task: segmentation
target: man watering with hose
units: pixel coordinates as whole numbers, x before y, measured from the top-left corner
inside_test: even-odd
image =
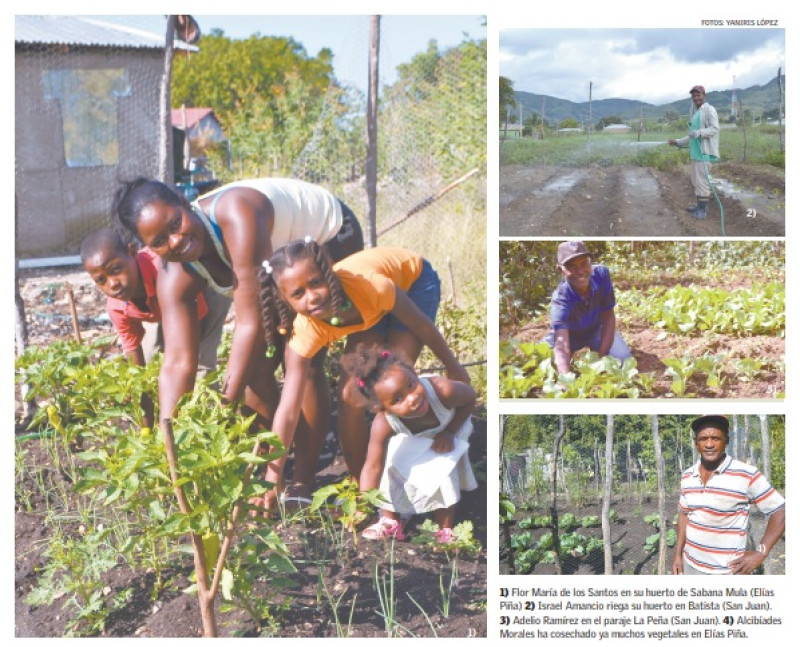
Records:
[[[673,146],[684,148],[688,146],[690,153],[690,174],[696,197],[696,205],[687,208],[693,218],[701,220],[706,218],[708,201],[711,193],[709,169],[709,162],[717,162],[719,154],[719,127],[718,116],[715,108],[705,101],[706,94],[703,86],[697,85],[690,90],[693,104],[691,112],[690,131],[686,137],[679,139],[669,139],[668,143]]]

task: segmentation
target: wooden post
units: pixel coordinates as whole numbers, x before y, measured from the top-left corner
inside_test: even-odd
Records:
[[[768,427],[766,414],[759,414],[761,436],[762,442],[762,466],[761,470],[767,481],[771,483],[771,440]]]
[[[587,130],[588,136],[587,147],[588,145],[588,152],[591,153],[591,134],[594,128],[592,120],[592,83],[590,80],[589,87],[589,126]]]
[[[565,432],[564,416],[559,414],[559,429],[554,439],[553,458],[551,466],[551,526],[553,538],[553,545],[556,574],[562,575],[562,566],[560,556],[560,546],[558,522],[557,491],[557,465],[558,461],[560,444]]]
[[[378,135],[377,120],[377,111],[379,72],[378,68],[380,43],[380,16],[371,16],[370,23],[369,70],[367,105],[367,148],[366,163],[367,217],[366,224],[367,234],[365,243],[369,247],[377,246],[376,210],[377,176],[377,139]]]
[[[630,500],[633,494],[632,489],[632,482],[631,475],[633,464],[631,449],[630,438],[627,439],[626,462],[627,481],[628,487],[628,499]]]
[[[605,467],[606,471],[601,520],[603,541],[604,543],[604,571],[606,575],[613,574],[613,557],[611,541],[611,532],[609,515],[610,511],[613,479],[613,453],[614,431],[614,422],[613,415],[607,414],[607,421],[605,459]]]
[[[511,523],[513,522],[504,515],[502,517],[502,530],[505,547],[507,555],[507,562],[510,575],[516,573],[515,558],[515,553],[512,541],[511,532]],[[507,463],[504,450],[504,431],[507,416],[503,415],[500,418],[500,445],[499,463],[500,465],[499,475],[500,481],[499,485],[501,494],[506,489],[504,485],[508,486],[507,469]]]
[[[450,290],[450,299],[452,304],[457,306],[457,299],[455,285],[455,281],[452,267],[451,258],[447,256],[447,264],[449,280]]]
[[[658,491],[658,512],[660,520],[660,529],[659,552],[657,567],[657,572],[660,576],[666,573],[667,546],[666,539],[667,522],[666,515],[666,497],[664,475],[664,465],[659,430],[658,415],[651,415],[651,425],[654,447],[654,455],[657,473]]]
[[[781,152],[784,152],[782,119],[783,111],[783,96],[781,76],[781,69],[779,66],[777,76],[777,84],[779,96],[778,107],[778,132],[779,148]]]
[[[19,261],[15,254],[15,286],[14,290],[15,308],[15,337],[17,358],[24,354],[28,345],[28,333],[24,301],[20,294]],[[20,387],[22,399],[22,415],[21,424],[26,428],[32,420],[37,408],[36,400],[27,397],[30,390],[30,386],[24,376]],[[18,200],[15,192],[15,238],[19,233],[18,219]]]
[[[640,107],[639,124],[637,136],[637,141],[641,142],[641,136],[643,129],[643,106],[640,102]]]
[[[158,145],[158,165],[157,176],[160,181],[166,184],[172,184],[173,176],[173,166],[170,159],[170,154],[172,149],[171,142],[171,76],[174,53],[174,37],[178,17],[174,15],[168,15],[165,37],[164,57],[162,75],[160,82],[160,91],[159,106],[160,114],[158,134],[159,138]]]
[[[73,335],[76,342],[80,344],[82,342],[79,323],[72,285],[68,282],[64,283],[69,303],[73,329]]]

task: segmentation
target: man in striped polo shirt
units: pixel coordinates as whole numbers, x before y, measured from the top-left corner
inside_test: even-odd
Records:
[[[773,546],[785,531],[785,501],[758,469],[727,456],[725,451],[728,441],[729,424],[726,415],[706,415],[695,419],[692,423],[695,445],[701,459],[682,474],[676,549],[673,564],[673,574],[750,574],[760,566]],[[762,539],[756,550],[746,550],[750,504],[756,505],[769,519]]]

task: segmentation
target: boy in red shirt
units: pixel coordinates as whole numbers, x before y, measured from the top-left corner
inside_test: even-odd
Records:
[[[156,284],[162,260],[146,246],[137,251],[127,245],[114,230],[105,228],[95,231],[86,237],[82,243],[80,253],[83,266],[102,293],[107,297],[107,312],[120,339],[122,350],[133,364],[144,366],[162,346],[160,330],[161,313],[156,294]],[[231,300],[205,289],[197,298],[197,313],[200,320],[199,373],[204,374],[216,369],[216,357],[223,326]],[[152,402],[145,405],[145,425],[152,425]]]

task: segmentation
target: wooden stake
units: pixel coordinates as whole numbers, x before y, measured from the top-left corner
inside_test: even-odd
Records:
[[[455,281],[452,266],[451,260],[448,256],[447,261],[447,265],[449,278],[451,303],[454,305],[457,305],[457,301],[455,285]]]
[[[73,334],[76,342],[80,344],[82,341],[81,337],[76,305],[72,285],[66,281],[65,286],[70,307],[73,329]]]

